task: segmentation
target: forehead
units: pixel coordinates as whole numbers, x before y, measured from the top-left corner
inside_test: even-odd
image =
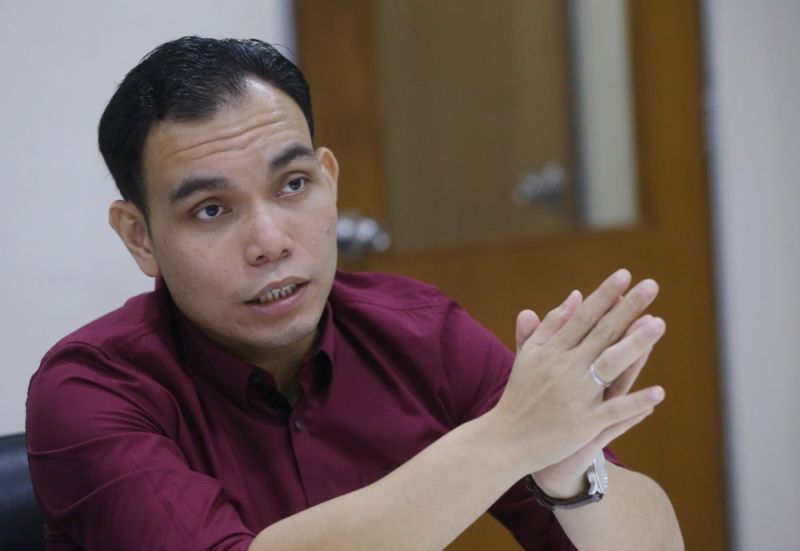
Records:
[[[269,163],[269,156],[279,151],[291,142],[311,148],[311,140],[306,120],[299,106],[287,95],[276,88],[256,79],[247,79],[244,93],[226,103],[211,117],[199,120],[183,121],[169,119],[157,122],[151,129],[145,141],[142,156],[142,172],[148,198],[159,195],[178,183],[183,178],[198,172],[204,173],[217,171],[250,155],[263,156],[264,163]]]

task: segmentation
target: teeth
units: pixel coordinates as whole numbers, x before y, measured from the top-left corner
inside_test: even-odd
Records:
[[[259,298],[259,302],[263,304],[273,301],[279,298],[282,298],[288,296],[293,293],[297,286],[296,284],[290,284],[283,287],[269,291]]]

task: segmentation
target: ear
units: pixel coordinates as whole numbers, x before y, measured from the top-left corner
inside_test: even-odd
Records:
[[[150,277],[156,277],[160,275],[159,267],[154,252],[146,219],[143,213],[129,201],[116,200],[109,206],[109,223],[119,236],[143,272]]]
[[[337,195],[339,167],[336,159],[332,151],[325,147],[321,147],[316,150],[316,155],[324,175],[328,180],[335,199]]]

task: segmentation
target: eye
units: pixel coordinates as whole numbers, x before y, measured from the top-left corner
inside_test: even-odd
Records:
[[[204,207],[197,211],[195,215],[198,219],[205,220],[211,220],[219,217],[223,212],[223,208],[219,205],[212,204]]]
[[[302,192],[306,186],[307,179],[303,177],[298,177],[293,179],[288,182],[281,188],[280,193],[283,194],[294,194]]]

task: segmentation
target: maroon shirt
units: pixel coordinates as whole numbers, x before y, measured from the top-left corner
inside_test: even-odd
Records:
[[[36,493],[45,513],[48,549],[176,550],[181,549],[246,549],[258,532],[279,519],[376,481],[456,426],[487,411],[499,399],[514,358],[510,351],[450,300],[431,287],[397,276],[338,273],[321,322],[320,342],[297,374],[302,393],[294,408],[280,395],[270,375],[229,355],[202,334],[177,311],[165,287],[130,299],[125,305],[66,337],[47,353],[29,388],[27,426],[30,467]],[[573,549],[550,512],[538,506],[520,483],[514,486],[491,510],[527,549]]]

